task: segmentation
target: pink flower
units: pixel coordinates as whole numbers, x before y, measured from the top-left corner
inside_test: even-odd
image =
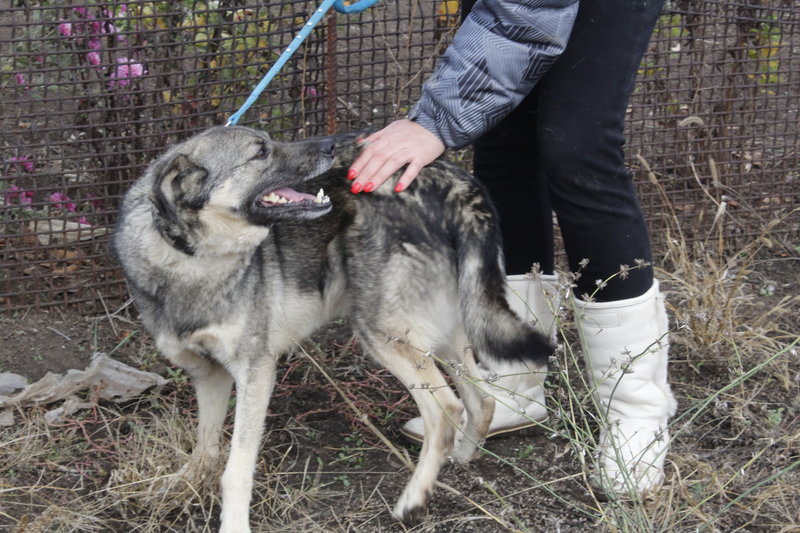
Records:
[[[10,162],[17,163],[24,171],[29,172],[34,172],[34,163],[30,160],[30,156],[26,155],[22,156],[12,156],[9,160]]]
[[[49,196],[49,200],[52,204],[52,207],[56,209],[63,209],[69,212],[76,212],[76,206],[74,202],[66,195],[60,192],[56,192]]]
[[[99,37],[91,37],[87,42],[87,48],[91,50],[98,50],[102,48],[102,45]]]
[[[15,80],[17,84],[26,87],[24,88],[28,88],[27,81],[27,80],[24,74],[18,73],[16,74],[15,75]]]
[[[67,37],[72,36],[73,32],[73,26],[71,22],[66,21],[59,24],[58,29],[59,33],[63,36]]]
[[[20,205],[29,205],[32,203],[33,193],[32,191],[26,191],[12,183],[6,190],[4,196],[4,203],[8,205],[16,203]]]
[[[87,217],[81,217],[77,219],[78,224],[86,225],[91,226],[91,223],[85,218]]]
[[[91,65],[96,66],[100,65],[101,61],[101,57],[99,52],[95,51],[91,51],[87,53],[87,60]]]
[[[132,78],[139,77],[143,75],[146,71],[142,64],[131,59],[122,57],[117,59],[117,65],[115,69],[110,75],[110,80],[108,85],[110,89],[121,89],[129,86]]]
[[[72,9],[74,10],[73,11],[77,13],[81,16],[85,17],[87,14],[87,8],[85,7],[76,7]]]
[[[85,33],[85,24],[81,22],[69,22],[71,34],[69,35],[72,37],[79,37]]]

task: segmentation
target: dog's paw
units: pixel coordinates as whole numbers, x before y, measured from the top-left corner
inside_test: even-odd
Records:
[[[222,522],[218,533],[251,533],[249,518],[249,497],[247,502],[240,501],[226,502],[223,496],[222,510],[220,516]]]
[[[455,462],[459,464],[464,464],[468,463],[480,455],[479,444],[472,439],[468,438],[465,434],[460,433],[456,436],[454,445],[449,457]]]
[[[409,526],[419,523],[427,514],[427,505],[430,495],[430,491],[411,491],[408,486],[397,502],[392,512],[392,516],[398,520]]]
[[[400,509],[398,504],[392,512],[393,517],[408,527],[412,527],[422,522],[427,515],[427,506],[424,505]]]
[[[473,445],[467,446],[456,447],[449,456],[453,462],[463,465],[469,463],[479,455],[478,449]]]
[[[220,528],[219,533],[251,533],[251,528],[250,530],[249,524],[243,523],[232,524],[227,522],[223,522]]]
[[[196,489],[208,486],[210,490],[214,490],[219,477],[222,464],[218,458],[214,457],[205,456],[201,458],[193,455],[189,461],[175,473],[174,477],[178,480]]]
[[[193,461],[189,461],[175,473],[175,476],[182,481],[190,485],[195,486],[200,484],[206,476],[207,470],[203,465]]]

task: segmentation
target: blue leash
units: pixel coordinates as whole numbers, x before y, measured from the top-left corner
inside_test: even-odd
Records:
[[[224,126],[235,125],[241,117],[258,98],[266,87],[308,36],[315,27],[333,5],[337,12],[345,14],[360,13],[373,5],[379,0],[359,0],[350,4],[345,4],[345,0],[324,0],[302,29],[262,79],[236,113],[229,118]]]

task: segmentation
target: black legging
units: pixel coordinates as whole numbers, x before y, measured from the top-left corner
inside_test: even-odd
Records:
[[[624,118],[636,74],[664,0],[583,0],[580,5],[574,28],[564,52],[517,109],[497,126],[474,144],[474,167],[476,176],[486,185],[500,214],[507,270],[510,275],[529,272],[533,263],[539,263],[544,273],[552,273],[554,266],[554,245],[552,215],[555,211],[562,234],[571,271],[581,273],[575,293],[579,295],[596,291],[596,280],[604,280],[620,271],[621,265],[635,266],[637,260],[651,262],[650,239],[629,170],[624,163]],[[617,277],[595,295],[598,301],[612,301],[640,296],[652,286],[652,267],[633,269],[625,279]],[[475,2],[467,0],[462,3],[465,14]]]

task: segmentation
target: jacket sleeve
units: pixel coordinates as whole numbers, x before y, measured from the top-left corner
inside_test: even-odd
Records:
[[[460,148],[472,143],[510,113],[531,90],[565,48],[578,8],[578,0],[479,0],[464,20],[447,50],[423,88],[421,98],[410,111],[408,117],[435,134],[450,148]]]

